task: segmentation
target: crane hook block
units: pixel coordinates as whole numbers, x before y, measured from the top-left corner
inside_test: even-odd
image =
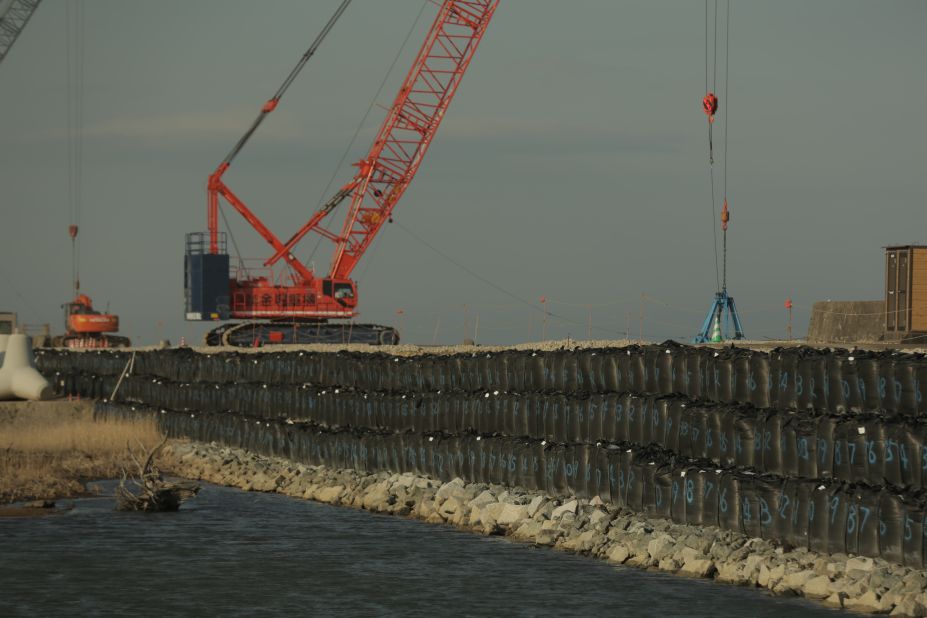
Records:
[[[77,238],[78,230],[78,226],[73,224],[72,224],[68,226],[68,227],[69,236],[73,239]]]
[[[728,228],[728,224],[730,217],[727,200],[725,199],[723,203],[723,206],[721,214],[722,230],[726,231]]]
[[[708,117],[710,123],[714,122],[714,117],[718,109],[718,99],[713,92],[708,92],[703,99],[702,103],[703,111]]]

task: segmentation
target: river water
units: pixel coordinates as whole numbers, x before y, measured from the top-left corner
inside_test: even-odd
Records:
[[[74,500],[75,508],[67,513],[39,518],[0,518],[0,616],[80,615],[235,616],[672,616],[749,618],[836,615],[802,600],[770,597],[760,592],[609,565],[601,561],[395,517],[304,501],[275,494],[251,493],[206,484],[199,495],[173,514],[116,513],[111,496]],[[111,495],[114,483],[101,483]]]

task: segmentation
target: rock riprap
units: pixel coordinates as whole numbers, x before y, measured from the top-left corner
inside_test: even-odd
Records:
[[[487,535],[505,535],[521,541],[589,555],[618,564],[716,580],[728,584],[764,588],[776,594],[802,596],[851,611],[918,617],[927,616],[927,572],[878,559],[840,554],[822,554],[803,548],[793,549],[719,528],[679,525],[663,519],[652,519],[595,498],[556,497],[494,484],[467,483],[459,477],[444,483],[420,475],[381,473],[366,475],[350,470],[305,465],[218,445],[175,440],[163,450],[163,466],[174,474],[252,491],[275,492],[293,497],[419,519],[430,523],[447,524]]]

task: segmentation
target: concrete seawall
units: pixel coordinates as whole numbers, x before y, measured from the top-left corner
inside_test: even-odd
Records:
[[[465,482],[460,477],[444,483],[421,475],[388,473],[365,475],[352,470],[307,465],[213,444],[173,441],[164,451],[162,465],[174,474],[253,491],[271,492],[380,513],[417,518],[432,524],[447,524],[479,534],[508,536],[514,540],[589,555],[617,564],[715,580],[723,583],[765,589],[775,594],[803,596],[829,606],[869,613],[890,613],[895,616],[924,616],[927,612],[927,572],[871,558],[822,554],[802,548],[794,548],[710,526],[694,527],[651,518],[600,500],[550,495],[517,487]]]
[[[855,344],[881,341],[884,333],[885,323],[884,313],[885,303],[881,301],[820,301],[813,304],[807,337],[808,343],[840,343]]]

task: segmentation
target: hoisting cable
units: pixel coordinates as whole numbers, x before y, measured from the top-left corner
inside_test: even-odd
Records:
[[[713,165],[714,161],[713,156],[712,129],[714,117],[718,109],[718,99],[709,88],[709,1],[705,0],[705,56],[704,60],[705,70],[705,86],[706,94],[702,102],[702,107],[708,118],[709,156],[709,170],[711,197],[711,225],[713,237],[713,246],[716,280],[716,291],[721,292],[720,272],[716,218],[716,207],[714,173]],[[715,0],[715,21],[713,25],[714,35],[713,45],[716,59],[717,35],[717,0]],[[716,84],[716,74],[711,77]]]
[[[320,32],[272,98],[265,102],[252,125],[239,140],[221,163],[228,166],[270,112],[274,111],[283,95],[308,61],[314,54],[324,39],[350,3],[351,0],[344,0]]]
[[[724,117],[723,142],[723,205],[721,215],[722,228],[723,256],[722,261],[723,267],[722,290],[726,292],[727,235],[728,225],[730,218],[727,196],[727,190],[728,130],[729,108],[729,49],[730,27],[731,3],[727,0],[725,28],[725,69],[724,90],[726,105]]]
[[[82,151],[83,117],[84,25],[83,1],[66,2],[66,82],[68,177],[68,189],[69,221],[68,230],[72,246],[72,283],[75,297],[79,290],[79,246],[78,235],[82,206]]]

